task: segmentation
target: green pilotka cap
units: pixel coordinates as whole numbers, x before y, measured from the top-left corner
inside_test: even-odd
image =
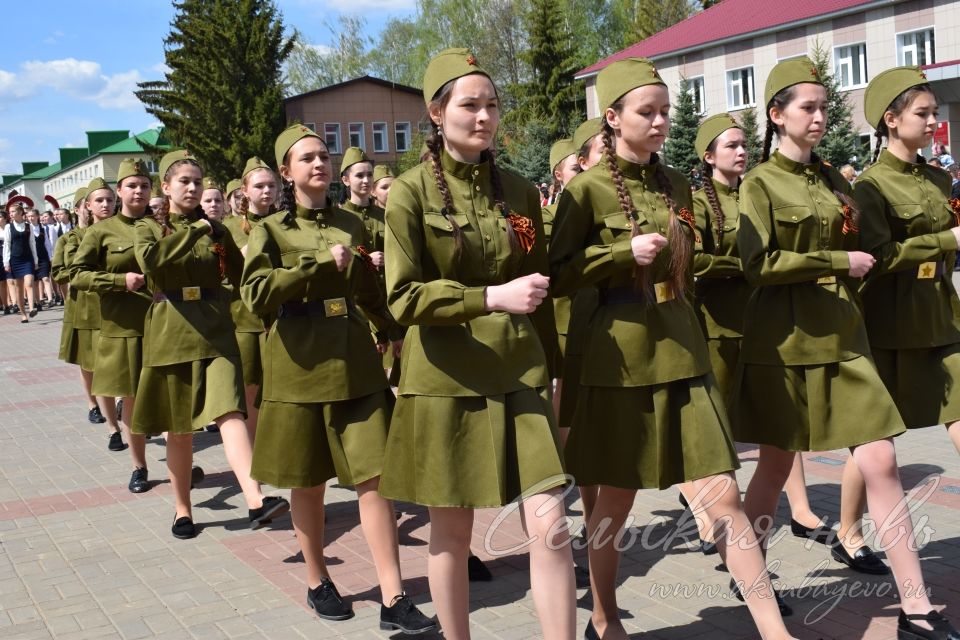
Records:
[[[601,133],[603,119],[599,117],[588,120],[578,126],[574,133],[572,140],[576,151],[578,151],[593,137]]]
[[[265,169],[272,172],[271,167],[258,157],[254,156],[247,161],[241,177],[240,184],[242,184],[242,179],[254,171],[262,169]]]
[[[741,128],[740,124],[728,113],[722,113],[710,117],[703,121],[698,129],[695,141],[695,148],[698,158],[702,160],[706,151],[710,145],[719,135],[732,128]]]
[[[225,194],[229,196],[231,194],[236,190],[242,187],[242,179],[233,179],[228,182],[226,188]]]
[[[311,129],[302,124],[293,124],[286,128],[277,138],[275,144],[275,156],[277,167],[283,166],[286,155],[290,148],[300,140],[306,137],[312,137],[321,138]]]
[[[81,187],[76,190],[73,201],[74,205],[80,202],[85,200],[87,192],[88,191],[86,187]]]
[[[151,179],[150,175],[145,162],[137,158],[126,158],[121,161],[116,179],[118,186],[126,177],[137,176],[144,177]]]
[[[203,190],[213,189],[218,190],[222,192],[223,190],[219,183],[215,179],[211,177],[205,177],[202,181]]]
[[[808,57],[800,57],[781,62],[774,66],[767,79],[765,90],[765,105],[768,110],[775,95],[784,89],[797,84],[808,83],[823,84],[815,65]]]
[[[187,160],[199,164],[198,160],[188,151],[183,149],[169,152],[162,157],[160,163],[158,173],[162,181],[166,175],[173,164],[179,161]]]
[[[563,138],[554,143],[551,147],[550,152],[550,167],[551,171],[555,169],[560,162],[569,156],[575,154],[579,148],[574,146],[574,141],[570,138]]]
[[[357,147],[350,147],[345,150],[340,170],[341,176],[353,165],[362,162],[371,162],[365,154],[363,150]]]
[[[875,128],[879,128],[884,114],[890,105],[901,93],[915,86],[927,84],[928,80],[922,70],[915,66],[902,66],[885,70],[873,78],[869,83],[864,95],[864,112],[867,122]]]
[[[391,177],[395,177],[393,171],[389,165],[378,165],[374,168],[373,177],[373,184],[384,178]]]
[[[666,85],[651,60],[644,58],[627,58],[615,62],[602,69],[597,77],[596,90],[598,101],[598,106],[603,110],[613,105],[616,101],[627,93],[638,87],[655,84]]]
[[[86,189],[86,196],[89,197],[94,191],[102,189],[107,189],[112,191],[112,189],[103,178],[98,177],[91,180]]]
[[[442,88],[449,82],[464,76],[477,73],[490,77],[489,73],[478,65],[476,57],[466,48],[450,48],[442,51],[432,58],[428,65],[424,75],[423,84],[423,94],[425,101],[428,105]]]

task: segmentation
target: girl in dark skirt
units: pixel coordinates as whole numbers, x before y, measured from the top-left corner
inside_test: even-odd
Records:
[[[4,229],[3,260],[5,270],[10,281],[14,282],[14,304],[19,307],[23,323],[29,322],[28,317],[35,317],[37,313],[33,286],[35,272],[38,265],[38,256],[29,223],[25,220],[22,202],[17,199],[23,196],[16,196],[6,203],[10,221]]]
[[[8,217],[6,211],[0,211],[0,309],[2,307],[3,315],[8,315],[13,312],[12,308],[11,299],[8,289],[8,274],[5,268],[3,268],[3,258],[2,258],[4,243],[5,229],[8,223]]]
[[[40,212],[36,209],[30,209],[27,214],[27,218],[36,247],[37,263],[34,284],[34,294],[37,301],[37,309],[42,311],[44,301],[50,306],[53,302],[53,291],[50,276],[51,257],[47,251],[46,244],[45,226],[41,224]]]

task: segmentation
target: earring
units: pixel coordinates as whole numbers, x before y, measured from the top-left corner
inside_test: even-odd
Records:
[[[438,125],[438,135],[442,137],[443,137],[444,134],[443,133],[442,127],[439,127]]]

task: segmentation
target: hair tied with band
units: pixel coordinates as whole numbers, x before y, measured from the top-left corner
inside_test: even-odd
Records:
[[[677,213],[678,217],[690,226],[694,233],[694,241],[699,244],[701,242],[701,238],[696,228],[694,216],[690,210],[683,206]]]
[[[529,218],[520,215],[511,211],[506,217],[507,222],[511,225],[515,233],[520,246],[526,254],[530,252],[535,242],[536,236],[536,231]]]

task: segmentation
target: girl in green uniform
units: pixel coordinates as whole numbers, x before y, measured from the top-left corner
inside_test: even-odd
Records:
[[[602,162],[572,181],[562,194],[550,250],[554,290],[559,296],[589,285],[597,286],[599,303],[587,325],[580,393],[565,454],[569,472],[583,485],[600,485],[596,503],[587,530],[594,534],[601,525],[618,532],[623,526],[639,489],[692,482],[694,512],[704,508],[714,521],[723,517],[731,537],[718,535],[718,547],[735,579],[751,586],[745,598],[763,639],[789,638],[748,519],[742,511],[734,472],[738,463],[721,396],[710,370],[709,352],[688,295],[692,282],[694,242],[697,236],[689,186],[682,174],[664,166],[657,155],[669,130],[670,98],[666,87],[650,60],[631,58],[608,65],[597,77],[598,102],[605,107],[602,137],[606,151]],[[590,544],[589,553],[594,609],[585,638],[626,639],[615,598],[620,551],[611,539]]]
[[[208,219],[222,222],[225,214],[225,202],[222,188],[216,181],[211,178],[204,178],[203,183],[203,190],[201,194],[201,206]]]
[[[385,210],[387,204],[389,192],[395,177],[392,171],[388,165],[378,165],[374,168],[373,179],[373,188],[372,195],[375,202],[379,207]]]
[[[342,620],[353,616],[352,606],[344,602],[329,577],[324,558],[324,494],[326,481],[336,475],[340,483],[356,487],[362,528],[373,557],[381,589],[381,628],[419,634],[437,628],[435,623],[421,614],[402,589],[395,513],[392,504],[377,493],[393,399],[369,333],[366,316],[357,309],[358,303],[372,321],[383,327],[390,322],[372,264],[357,249],[368,242],[363,224],[355,215],[331,205],[328,197],[331,175],[330,155],[322,139],[306,126],[295,125],[282,132],[275,144],[275,157],[283,180],[287,211],[269,216],[251,232],[241,288],[242,299],[255,314],[276,316],[265,343],[262,400],[252,473],[270,485],[292,487],[293,522],[307,567],[308,603],[323,619]]]
[[[145,451],[146,437],[130,432],[129,425],[135,406],[135,397],[142,364],[142,342],[144,319],[152,298],[143,290],[145,280],[134,254],[134,224],[146,213],[151,183],[144,162],[126,158],[120,165],[117,185],[121,204],[120,213],[97,224],[86,233],[74,257],[71,267],[71,287],[84,291],[94,291],[99,295],[101,311],[101,328],[97,348],[97,368],[92,379],[92,391],[97,396],[122,399],[127,412],[118,419],[115,405],[107,402],[104,413],[108,425],[118,429],[112,439],[120,440],[119,427],[130,444],[133,470],[128,487],[132,493],[141,493],[149,489]],[[96,178],[89,184],[87,199],[96,203],[100,197],[109,198],[115,195],[101,178]]]
[[[67,260],[67,247],[72,247],[70,251],[71,255],[80,244],[75,239],[81,228],[86,229],[89,215],[84,204],[87,188],[81,187],[75,194],[74,210],[77,222],[72,229],[58,239],[51,265],[51,274],[55,281],[61,284],[68,284],[70,279]],[[68,287],[65,305],[58,358],[66,363],[79,365],[78,332],[75,323],[80,298],[88,296],[87,292],[81,292]],[[91,390],[93,372],[80,368],[82,386],[88,403],[88,421],[95,424],[105,423],[105,419],[102,415]]]
[[[429,507],[431,525],[428,566],[429,582],[445,637],[458,640],[470,637],[467,563],[475,508],[503,506],[519,498],[524,531],[536,541],[530,545],[531,587],[544,638],[572,639],[575,632],[574,579],[560,487],[565,483],[549,397],[549,361],[556,348],[556,330],[547,288],[545,244],[538,191],[523,178],[497,168],[490,150],[500,119],[497,89],[467,49],[446,49],[431,60],[424,77],[424,95],[433,129],[427,140],[429,159],[396,179],[391,189],[387,217],[386,248],[388,301],[395,318],[409,326],[402,355],[402,374],[388,445],[381,494]]]
[[[154,435],[167,432],[167,462],[177,508],[171,533],[178,538],[190,538],[196,535],[190,500],[192,456],[192,433],[215,421],[223,436],[226,457],[237,478],[247,503],[250,526],[254,529],[289,511],[289,504],[281,498],[263,498],[259,484],[250,477],[251,448],[244,420],[245,407],[239,353],[229,312],[229,296],[220,284],[225,276],[238,283],[243,259],[228,231],[220,223],[207,220],[198,205],[202,186],[202,172],[195,159],[183,150],[165,154],[160,163],[161,186],[166,199],[156,219],[146,216],[135,222],[135,254],[153,297],[144,325],[143,364],[131,426],[132,433]]]
[[[899,638],[960,638],[947,621],[931,609],[916,550],[911,517],[900,508],[903,495],[892,437],[903,432],[904,424],[871,359],[866,330],[853,286],[874,267],[875,258],[857,248],[860,216],[845,178],[812,154],[826,128],[827,94],[810,59],[803,58],[784,61],[772,69],[766,84],[767,132],[762,161],[745,179],[740,189],[741,214],[738,244],[745,276],[756,287],[745,313],[738,392],[737,440],[760,444],[759,461],[746,495],[746,509],[760,537],[768,535],[780,491],[795,459],[795,451],[849,449],[864,478],[871,513],[880,528],[877,542],[886,547],[900,595]],[[778,150],[767,160],[774,131],[780,141]]]

